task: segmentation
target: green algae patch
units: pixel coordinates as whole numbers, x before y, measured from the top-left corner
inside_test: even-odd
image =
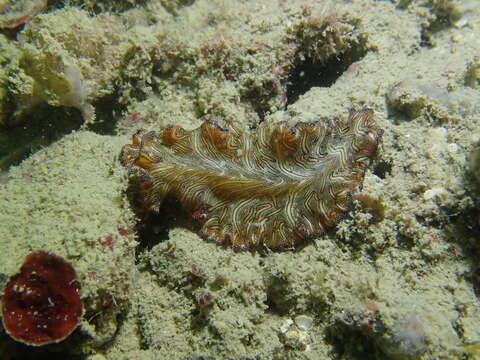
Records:
[[[131,9],[145,4],[147,2],[144,0],[69,0],[68,3],[71,6],[80,7],[89,11],[90,12],[100,13],[103,12],[119,12]],[[49,3],[49,8],[53,9],[56,8],[61,8],[65,6],[65,0],[50,0]]]
[[[18,58],[19,54],[18,48],[7,39],[7,37],[0,33],[0,127],[4,127],[8,122],[13,110],[13,100],[7,88],[9,82],[9,78],[10,66],[13,59]]]

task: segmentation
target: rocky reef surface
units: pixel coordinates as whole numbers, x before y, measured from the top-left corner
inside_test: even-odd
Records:
[[[3,331],[0,336],[0,352],[15,360],[57,356],[75,359],[475,359],[480,351],[480,239],[480,64],[480,11],[475,0],[317,1],[124,0],[120,1],[56,0],[39,13],[34,1],[24,1],[27,13],[8,14],[10,7],[0,2],[0,23],[10,24],[0,29],[0,288],[4,287],[28,254],[41,250],[63,257],[76,269],[84,311],[80,324],[67,340],[35,349],[14,341]],[[348,215],[326,234],[296,251],[236,251],[201,240],[176,202],[166,200],[157,215],[138,209],[126,169],[119,164],[120,149],[138,129],[157,130],[170,124],[193,130],[206,120],[247,131],[267,122],[347,118],[350,110],[370,107],[383,134],[378,154]]]

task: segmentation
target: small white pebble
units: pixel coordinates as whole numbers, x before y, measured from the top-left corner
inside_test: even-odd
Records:
[[[454,25],[455,27],[460,28],[464,27],[464,26],[468,25],[469,21],[470,20],[466,17],[463,17],[457,21]]]
[[[430,200],[437,197],[441,197],[443,195],[448,193],[448,192],[445,188],[441,187],[437,187],[428,190],[424,192],[423,196],[424,200]]]
[[[444,139],[447,134],[447,129],[446,129],[443,127],[437,127],[439,128],[434,128],[429,130],[428,133],[432,136],[439,139]]]
[[[305,315],[300,315],[295,317],[295,323],[298,328],[305,331],[308,331],[311,327],[313,323],[313,319],[312,318]]]
[[[459,148],[458,144],[454,143],[451,143],[447,145],[447,149],[449,153],[457,153]]]
[[[291,319],[287,319],[284,323],[280,328],[280,333],[284,334],[289,330],[290,326],[294,323]]]
[[[451,41],[455,43],[459,43],[462,38],[462,36],[458,35],[454,35],[451,37]]]

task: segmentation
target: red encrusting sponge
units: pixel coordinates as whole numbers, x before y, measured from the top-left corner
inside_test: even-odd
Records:
[[[76,272],[70,264],[59,256],[42,251],[32,252],[27,256],[18,274],[12,276],[4,288],[2,304],[3,324],[6,331],[13,339],[29,345],[40,346],[61,341],[70,335],[79,323],[82,313],[83,306],[79,295],[80,285],[76,278]]]

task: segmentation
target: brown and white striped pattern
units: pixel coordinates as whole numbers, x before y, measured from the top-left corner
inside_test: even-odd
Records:
[[[351,113],[347,121],[334,120],[309,123],[298,123],[291,127],[287,123],[273,124],[261,124],[255,133],[240,133],[234,129],[223,128],[214,122],[206,121],[198,129],[187,131],[177,126],[165,128],[159,134],[141,131],[134,135],[132,143],[123,147],[121,157],[122,164],[136,173],[143,202],[149,209],[158,210],[165,195],[175,196],[200,227],[200,234],[203,238],[239,249],[244,249],[263,246],[273,249],[291,247],[321,234],[335,223],[349,208],[353,192],[358,190],[363,180],[364,173],[376,151],[381,131],[375,124],[372,110],[364,109]]]

